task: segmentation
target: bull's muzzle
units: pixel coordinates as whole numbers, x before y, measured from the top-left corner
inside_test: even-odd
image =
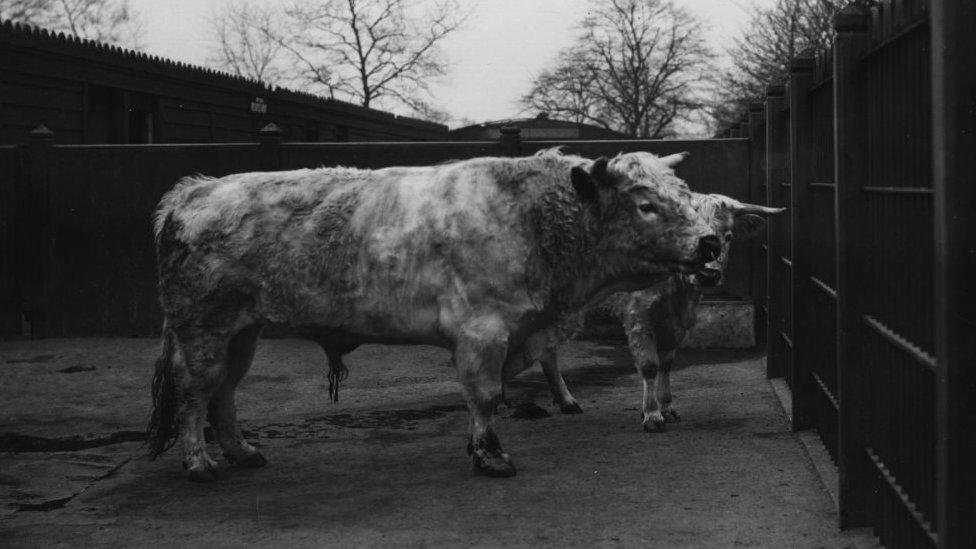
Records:
[[[700,238],[698,250],[698,254],[703,263],[713,261],[719,258],[722,250],[722,242],[716,235],[709,235]]]

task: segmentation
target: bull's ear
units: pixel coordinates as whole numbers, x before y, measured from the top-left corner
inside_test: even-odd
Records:
[[[607,173],[607,158],[600,156],[593,164],[589,172],[580,167],[573,167],[571,171],[571,181],[574,189],[582,202],[587,203],[595,202],[598,200],[597,187],[600,185],[609,185],[609,177]]]
[[[576,166],[571,169],[571,179],[572,185],[577,195],[582,202],[587,203],[596,202],[598,197],[595,182],[589,173],[581,167]]]
[[[590,173],[593,179],[599,184],[606,186],[612,186],[613,183],[607,171],[608,161],[608,157],[599,157],[592,165]]]
[[[733,233],[736,240],[746,239],[756,235],[766,224],[766,219],[758,215],[749,213],[735,216],[734,220]]]

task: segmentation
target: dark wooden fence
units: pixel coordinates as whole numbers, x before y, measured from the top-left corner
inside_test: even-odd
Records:
[[[38,128],[24,146],[0,148],[0,197],[9,213],[0,226],[0,255],[5,258],[0,270],[0,334],[40,337],[101,335],[146,336],[158,333],[161,319],[157,303],[155,264],[150,221],[159,197],[182,177],[196,173],[215,176],[248,171],[265,171],[339,165],[373,168],[395,165],[429,165],[449,160],[491,155],[511,156],[531,154],[546,147],[563,146],[563,151],[593,157],[643,149],[663,155],[688,150],[693,156],[677,169],[696,191],[722,193],[747,200],[754,183],[749,163],[750,143],[744,138],[694,141],[522,141],[514,128],[492,141],[376,143],[284,143],[276,127],[261,131],[260,142],[232,144],[84,145],[56,145],[52,132]],[[763,273],[754,273],[747,253],[734,253],[723,296],[739,299],[750,298],[753,281]]]
[[[974,175],[976,100],[976,45],[961,21],[975,21],[976,3],[961,1],[934,2],[932,12],[923,0],[887,0],[867,11],[851,7],[836,16],[833,49],[793,59],[787,85],[768,87],[763,121],[745,120],[755,144],[763,144],[768,204],[790,207],[790,217],[770,224],[768,252],[768,375],[784,378],[792,393],[792,418],[794,430],[814,429],[839,467],[839,521],[843,527],[872,525],[886,547],[965,547],[974,541],[976,464],[972,431],[976,428],[974,371],[976,327],[973,322],[971,291],[964,281],[974,273]]]

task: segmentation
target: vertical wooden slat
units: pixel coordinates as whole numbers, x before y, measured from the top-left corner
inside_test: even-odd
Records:
[[[499,144],[499,148],[503,156],[508,156],[513,157],[521,155],[521,145],[520,128],[512,126],[505,126],[500,129]]]
[[[782,112],[785,102],[785,88],[780,85],[773,85],[766,88],[765,114],[766,124],[765,142],[766,148],[766,204],[774,205],[775,190],[783,179],[786,166],[786,129]],[[782,315],[777,308],[780,304],[771,299],[773,274],[779,260],[773,223],[767,223],[767,279],[771,282],[767,285],[765,299],[769,309],[767,320],[767,334],[766,338],[769,351],[767,355],[767,378],[781,377],[785,374],[784,361],[785,355],[780,351],[779,338],[775,320]]]
[[[976,370],[973,366],[976,355],[976,316],[973,312],[974,295],[972,277],[976,270],[976,249],[973,244],[976,233],[976,92],[976,35],[971,27],[976,18],[976,4],[970,0],[946,0],[932,3],[931,16],[932,46],[932,96],[935,209],[935,290],[937,385],[938,473],[937,505],[939,546],[945,548],[969,546],[976,537],[976,522],[972,519],[976,504],[976,421]]]
[[[24,334],[33,337],[44,336],[51,333],[53,316],[49,311],[52,301],[50,285],[45,283],[51,275],[49,271],[55,256],[55,220],[50,214],[51,195],[49,170],[52,160],[52,146],[54,142],[54,133],[41,124],[30,132],[30,141],[24,150],[26,156],[27,170],[22,189],[25,211],[21,218],[27,227],[20,234],[19,249],[27,267],[21,271],[28,277],[20,286],[27,291],[24,301]]]
[[[766,348],[768,327],[767,328],[768,316],[765,311],[768,306],[765,253],[762,246],[767,244],[766,238],[755,238],[750,241],[750,287],[754,303],[754,327],[756,348],[761,350]],[[753,204],[766,204],[765,187],[765,136],[764,105],[759,103],[749,105],[748,118],[748,133],[750,140],[750,193],[748,199]]]
[[[815,58],[807,56],[791,59],[789,71],[790,137],[789,141],[790,167],[790,209],[792,248],[792,308],[793,364],[791,381],[793,430],[798,431],[813,428],[812,399],[816,397],[810,362],[814,355],[803,350],[817,344],[812,305],[808,302],[811,286],[808,282],[811,274],[810,261],[810,248],[816,244],[816,236],[803,229],[810,224],[803,217],[809,214],[810,200],[808,187],[813,159],[811,154],[816,144],[811,142],[810,107],[807,90],[813,82]]]
[[[834,66],[835,198],[837,249],[838,400],[840,405],[838,466],[839,474],[839,519],[841,528],[863,526],[868,522],[868,495],[866,487],[871,473],[863,447],[862,416],[859,401],[865,397],[867,383],[858,358],[862,311],[858,300],[859,286],[864,283],[859,271],[858,258],[862,248],[859,236],[862,217],[862,195],[860,188],[864,179],[864,160],[867,156],[863,115],[866,101],[857,77],[859,56],[869,47],[868,16],[859,9],[849,6],[835,16]]]

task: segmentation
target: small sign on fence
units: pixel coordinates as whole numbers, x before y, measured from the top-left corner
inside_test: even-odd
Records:
[[[255,97],[250,104],[250,113],[267,114],[267,105],[262,97]]]

